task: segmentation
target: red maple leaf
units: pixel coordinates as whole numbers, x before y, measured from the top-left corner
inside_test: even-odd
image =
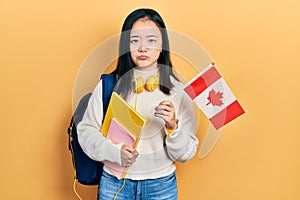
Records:
[[[210,104],[210,103],[214,106],[219,106],[223,105],[223,103],[221,99],[223,98],[223,92],[219,92],[219,91],[217,92],[213,89],[209,91],[209,97],[207,98],[209,101],[206,105],[206,106]]]

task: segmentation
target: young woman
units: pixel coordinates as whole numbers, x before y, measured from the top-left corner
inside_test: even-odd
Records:
[[[120,41],[118,63],[114,72],[119,78],[115,91],[119,94],[140,113],[147,118],[148,123],[142,130],[140,141],[136,149],[124,144],[114,144],[103,136],[100,131],[103,117],[102,110],[102,86],[101,81],[96,87],[90,100],[85,114],[82,121],[78,126],[78,133],[79,141],[86,154],[94,160],[115,162],[124,167],[129,167],[126,177],[126,181],[117,179],[105,165],[99,188],[99,200],[113,200],[117,194],[117,199],[132,200],[139,199],[148,200],[177,200],[177,186],[175,172],[176,167],[174,161],[186,162],[195,155],[199,141],[195,135],[193,106],[191,101],[182,91],[182,85],[173,71],[169,50],[169,42],[165,24],[160,15],[152,9],[139,9],[132,12],[126,19],[123,25]]]

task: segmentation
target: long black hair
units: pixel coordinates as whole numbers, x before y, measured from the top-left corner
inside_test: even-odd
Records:
[[[126,98],[132,90],[133,86],[132,81],[133,73],[127,73],[135,67],[130,55],[130,31],[132,28],[134,23],[139,19],[144,18],[148,19],[152,21],[157,25],[160,30],[162,37],[162,50],[159,57],[157,61],[159,70],[159,87],[162,92],[166,94],[170,94],[170,89],[172,89],[174,85],[171,83],[170,76],[171,76],[178,80],[176,76],[173,71],[173,67],[171,62],[169,48],[169,41],[167,32],[165,24],[161,16],[155,10],[146,8],[142,8],[134,11],[128,15],[123,24],[122,29],[119,46],[119,56],[116,69],[112,73],[121,78],[116,89],[117,92]]]

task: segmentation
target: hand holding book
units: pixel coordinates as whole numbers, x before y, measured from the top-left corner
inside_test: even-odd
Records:
[[[125,167],[129,167],[135,162],[137,157],[138,157],[139,154],[136,149],[133,148],[133,147],[126,144],[123,144],[121,150],[121,158],[122,166]]]

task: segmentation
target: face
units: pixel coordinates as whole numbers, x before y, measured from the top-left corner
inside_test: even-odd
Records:
[[[130,54],[133,61],[137,68],[141,70],[152,70],[157,68],[157,60],[162,50],[162,38],[160,30],[154,22],[148,19],[139,19],[134,23],[130,33]]]

